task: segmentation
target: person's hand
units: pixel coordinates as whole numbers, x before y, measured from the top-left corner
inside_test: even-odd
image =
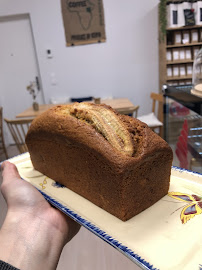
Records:
[[[1,191],[5,199],[8,206],[7,216],[0,232],[0,240],[1,244],[0,249],[0,259],[5,261],[21,269],[55,269],[61,252],[65,244],[72,239],[79,230],[80,226],[71,219],[58,210],[54,208],[48,203],[37,189],[27,182],[21,179],[17,170],[16,166],[8,162],[4,162],[2,165],[2,170],[3,182],[1,186]],[[42,267],[45,262],[45,268]],[[10,245],[8,242],[9,239]]]
[[[74,221],[55,208],[51,207],[49,203],[48,203],[37,189],[27,182],[20,179],[20,176],[15,165],[9,162],[4,162],[2,165],[2,170],[3,182],[1,186],[1,191],[5,199],[8,206],[8,214],[13,215],[17,218],[21,219],[31,215],[31,216],[43,221],[47,224],[48,228],[52,227],[51,226],[62,233],[64,240],[64,244],[68,242],[74,236],[77,231],[79,227]]]

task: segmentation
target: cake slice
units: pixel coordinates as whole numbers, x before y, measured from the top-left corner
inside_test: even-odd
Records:
[[[128,116],[118,114],[109,106],[90,103],[75,103],[70,105],[60,105],[52,108],[39,116],[33,121],[26,137],[26,142],[34,168],[42,173],[67,187],[113,215],[124,221],[129,219],[151,206],[168,193],[169,186],[172,160],[173,156],[172,151],[168,144],[150,129],[147,125],[136,119]]]

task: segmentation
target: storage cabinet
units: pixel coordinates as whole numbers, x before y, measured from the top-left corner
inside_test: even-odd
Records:
[[[186,85],[192,83],[192,79],[193,63],[196,55],[202,46],[202,25],[197,25],[193,26],[189,26],[174,28],[166,28],[166,36],[163,41],[159,39],[159,86],[161,90],[163,83],[171,86]]]

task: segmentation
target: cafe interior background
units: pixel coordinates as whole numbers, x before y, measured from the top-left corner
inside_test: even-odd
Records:
[[[3,117],[14,119],[17,114],[32,106],[33,99],[27,90],[27,86],[36,85],[36,76],[41,89],[37,94],[36,100],[38,104],[61,103],[69,102],[70,98],[90,96],[103,99],[128,98],[135,106],[139,105],[138,116],[151,113],[152,102],[149,95],[153,92],[161,93],[159,82],[159,33],[158,10],[159,0],[121,1],[103,0],[106,41],[102,42],[83,45],[66,46],[66,40],[60,1],[50,0],[36,1],[19,0],[15,1],[7,0],[0,0],[0,34],[1,38],[0,47],[0,74],[1,78],[0,83],[1,92],[0,99],[0,104],[3,108]],[[58,269],[63,269],[64,265],[69,265],[71,269],[124,269],[139,269],[136,265],[112,248],[83,228],[81,233],[72,241],[71,245],[66,247],[61,257]],[[8,148],[13,143],[7,127],[3,122],[5,143]],[[174,165],[180,166],[180,163],[176,155]],[[200,172],[201,163],[194,168]],[[85,250],[85,241],[88,241],[88,250]],[[175,153],[177,140],[172,146]],[[179,130],[184,126],[181,120]],[[4,204],[2,196],[0,204]],[[2,213],[6,213],[6,206]],[[69,251],[75,249],[75,252]],[[89,261],[89,253],[91,258]]]
[[[41,102],[49,103],[55,99],[59,102],[65,101],[72,97],[95,96],[93,97],[110,98],[127,97],[132,103],[140,105],[139,114],[147,113],[151,111],[150,92],[158,92],[158,0],[148,1],[127,1],[126,3],[122,1],[115,2],[111,1],[103,1],[105,21],[106,42],[80,46],[66,47],[66,43],[60,3],[60,1],[49,0],[32,2],[20,0],[16,2],[7,0],[0,3],[0,17],[5,16],[24,14],[29,14],[29,18],[22,19],[16,18],[15,22],[7,23],[1,21],[0,25],[1,37],[1,58],[4,59],[3,55],[3,51],[10,50],[5,61],[6,70],[1,61],[1,74],[10,74],[6,81],[7,85],[1,85],[1,91],[0,102],[4,109],[4,117],[11,118],[32,105],[32,98],[26,90],[26,86],[36,78],[34,73],[32,78],[24,74],[20,74],[19,65],[21,61],[25,62],[28,70],[30,63],[27,55],[22,55],[27,52],[24,46],[26,37],[21,36],[19,41],[18,24],[23,20],[22,27],[28,28],[31,23],[31,31],[35,53],[35,59],[39,78],[42,89],[37,98],[40,104]],[[19,56],[15,54],[16,45],[22,48],[22,53],[18,59],[18,64],[13,70],[14,60]],[[51,50],[52,57],[47,56],[47,50]],[[19,82],[23,83],[18,87]],[[4,32],[4,26],[7,30]],[[15,75],[19,72],[19,76]],[[9,36],[7,31],[10,31]]]

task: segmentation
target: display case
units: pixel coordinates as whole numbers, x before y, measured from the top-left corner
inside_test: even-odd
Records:
[[[194,61],[193,70],[192,82],[193,88],[191,90],[192,93],[197,96],[202,97],[202,49],[200,49]]]
[[[165,94],[164,132],[165,139],[169,144],[173,150],[174,157],[173,161],[173,165],[178,167],[194,171],[202,174],[202,116],[198,113],[185,106],[178,100],[172,97],[168,94]]]

